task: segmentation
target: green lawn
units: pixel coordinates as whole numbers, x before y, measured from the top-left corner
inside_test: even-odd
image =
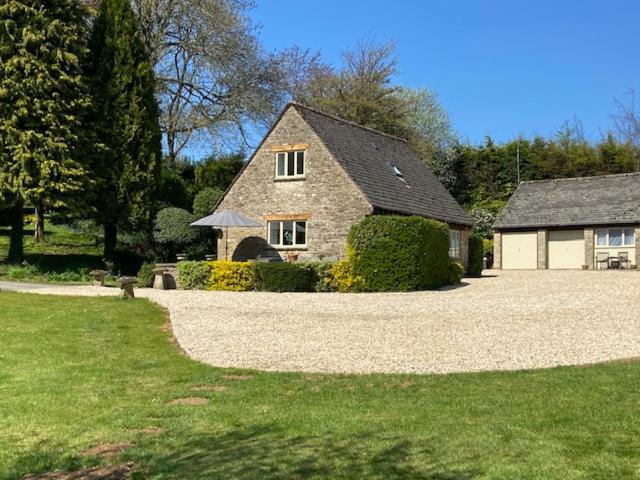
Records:
[[[136,465],[135,478],[207,479],[220,478],[405,478],[438,479],[501,478],[624,479],[640,477],[640,363],[630,362],[579,368],[561,368],[531,372],[425,376],[395,375],[345,376],[264,373],[211,368],[187,359],[170,340],[163,311],[145,300],[126,301],[116,298],[63,298],[1,292],[0,297],[0,478],[18,479],[28,473],[131,461]],[[118,457],[102,458],[81,454],[85,449],[104,443],[130,444]],[[207,405],[169,405],[170,400],[196,396],[210,400]],[[193,390],[205,384],[209,390]]]
[[[35,282],[85,282],[90,280],[88,273],[91,269],[102,267],[102,246],[96,244],[95,238],[80,233],[65,225],[54,225],[47,222],[45,240],[41,242],[35,242],[33,238],[33,225],[25,226],[24,237],[25,265],[17,266],[4,264],[0,261],[0,279]],[[5,258],[9,250],[10,229],[6,227],[0,227],[0,260]]]

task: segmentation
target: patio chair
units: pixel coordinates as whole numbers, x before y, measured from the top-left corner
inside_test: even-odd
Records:
[[[596,255],[596,268],[599,269],[607,269],[609,266],[609,256],[608,252],[598,252]]]
[[[618,256],[619,268],[623,269],[621,268],[627,269],[630,267],[629,256],[628,252],[619,252]]]
[[[609,263],[608,267],[611,269],[619,269],[620,267],[620,263],[618,257],[609,257]]]

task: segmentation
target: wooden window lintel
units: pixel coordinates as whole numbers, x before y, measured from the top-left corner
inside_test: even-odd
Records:
[[[310,147],[308,143],[297,143],[293,144],[287,144],[275,145],[271,147],[271,151],[275,153],[276,152],[284,152],[300,150],[306,150]]]
[[[311,217],[311,213],[303,213],[301,214],[281,214],[265,215],[261,217],[265,221],[306,221]]]

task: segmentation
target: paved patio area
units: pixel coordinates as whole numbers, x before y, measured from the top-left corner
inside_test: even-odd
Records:
[[[252,368],[268,370],[349,373],[389,372],[400,373],[441,373],[523,369],[592,363],[640,356],[640,272],[512,271],[508,272],[488,272],[489,277],[464,280],[467,285],[444,291],[383,294],[291,294],[137,290],[139,296],[150,299],[169,309],[176,338],[191,357],[215,366]],[[86,295],[114,295],[117,289],[89,287],[58,287],[46,286],[29,292]]]

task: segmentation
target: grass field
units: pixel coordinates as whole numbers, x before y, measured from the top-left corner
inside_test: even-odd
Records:
[[[35,242],[33,238],[34,225],[26,225],[24,233],[25,264],[17,266],[7,265],[0,262],[0,278],[18,281],[43,282],[85,282],[90,280],[88,273],[91,269],[100,267],[102,263],[102,246],[96,244],[95,238],[82,234],[65,225],[55,225],[47,223],[45,240],[41,242]],[[5,258],[9,250],[10,229],[6,227],[0,227],[0,259]]]
[[[0,479],[21,479],[25,474],[134,462],[134,478],[208,479],[215,478],[394,478],[445,479],[495,478],[508,479],[623,479],[640,478],[640,363],[629,362],[578,368],[561,368],[529,372],[426,376],[392,375],[344,376],[266,373],[215,369],[187,359],[172,342],[163,310],[143,300],[126,301],[116,298],[67,298],[0,292]]]

